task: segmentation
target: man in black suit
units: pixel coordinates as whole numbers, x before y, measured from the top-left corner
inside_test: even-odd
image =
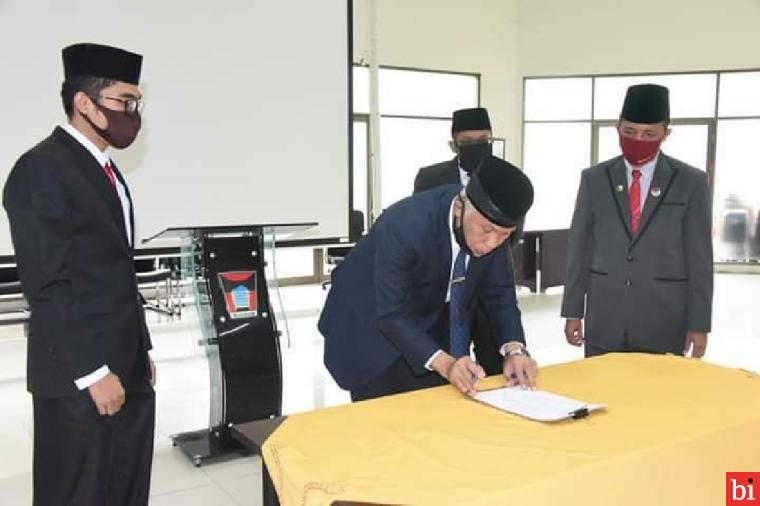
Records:
[[[414,184],[414,194],[447,184],[459,184],[466,186],[472,174],[485,159],[492,155],[492,128],[488,112],[484,107],[458,110],[453,113],[452,126],[452,138],[448,143],[456,155],[453,159],[422,168],[418,172]],[[502,359],[488,314],[478,296],[472,298],[468,311],[474,350],[478,361],[488,375],[500,374],[502,368]],[[515,244],[522,234],[522,221],[519,221],[516,230],[508,240],[506,248]],[[510,263],[509,271],[512,276],[511,255],[506,255]]]
[[[127,184],[105,150],[110,146],[121,149],[130,145],[140,129],[142,97],[138,87],[142,56],[121,49],[94,44],[76,44],[62,50],[65,75],[61,93],[68,122],[20,157],[7,179],[2,200],[9,218],[20,280],[31,309],[28,342],[27,383],[33,397],[34,425],[34,456],[33,475],[34,505],[147,505],[153,447],[155,408],[154,390],[155,368],[147,352],[152,346],[138,294],[133,259],[133,206]]]
[[[448,143],[457,156],[450,160],[421,168],[416,176],[414,184],[414,194],[446,184],[460,184],[465,187],[471,174],[485,158],[492,154],[492,129],[488,113],[485,108],[460,109],[453,113],[452,126],[452,138]]]

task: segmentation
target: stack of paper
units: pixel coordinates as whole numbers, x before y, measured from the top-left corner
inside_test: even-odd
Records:
[[[563,420],[569,418],[579,418],[593,411],[605,408],[607,406],[596,404],[591,404],[539,390],[528,390],[517,387],[506,387],[477,393],[473,399],[499,409],[531,419],[546,422]]]

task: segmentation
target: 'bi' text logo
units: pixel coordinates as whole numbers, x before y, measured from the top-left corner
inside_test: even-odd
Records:
[[[760,506],[760,472],[726,472],[726,506]]]

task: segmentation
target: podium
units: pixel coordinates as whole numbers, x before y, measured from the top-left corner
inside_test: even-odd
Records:
[[[278,295],[275,265],[275,243],[314,227],[316,223],[291,224],[254,225],[225,227],[202,227],[170,228],[144,241],[159,239],[178,239],[181,244],[181,266],[183,280],[190,280],[202,336],[202,342],[208,361],[210,385],[210,419],[208,428],[172,436],[173,445],[180,447],[198,468],[205,460],[243,449],[230,434],[230,427],[234,424],[280,416],[282,409],[282,367],[280,351],[280,336],[273,308],[280,305],[278,296],[272,299],[271,291]]]

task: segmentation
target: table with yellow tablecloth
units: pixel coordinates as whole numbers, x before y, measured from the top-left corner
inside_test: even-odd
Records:
[[[538,388],[592,403],[606,404],[608,409],[585,418],[549,424],[526,420],[465,398],[451,385],[289,416],[265,442],[261,451],[282,505],[322,505],[341,500],[394,504],[443,505],[513,505],[552,506],[561,504],[606,505],[716,505],[725,503],[725,471],[760,471],[760,377],[743,370],[730,369],[683,357],[634,354],[614,354],[542,368]],[[502,386],[504,378],[494,377],[481,381],[481,389]]]

